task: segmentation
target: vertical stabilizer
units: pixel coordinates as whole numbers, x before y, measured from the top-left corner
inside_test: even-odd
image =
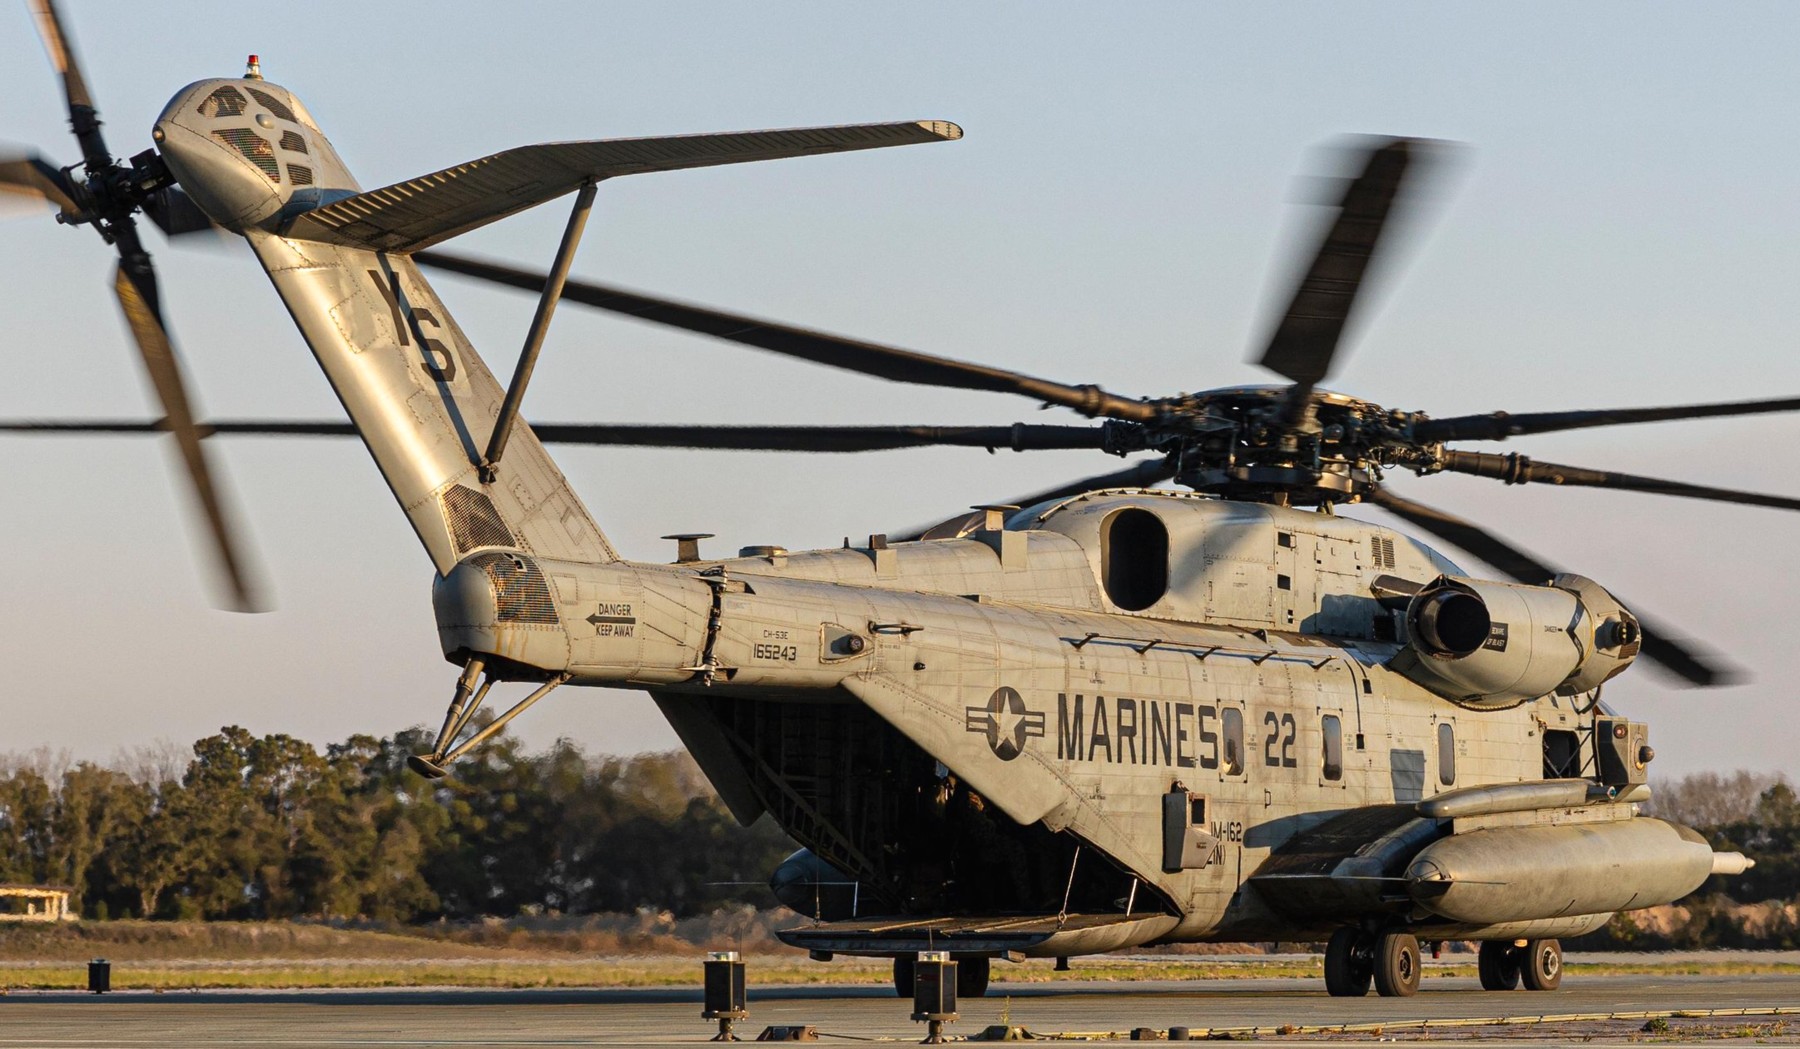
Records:
[[[499,472],[484,484],[479,473],[506,395],[406,253],[580,189],[616,176],[957,139],[962,130],[947,121],[922,121],[671,137],[540,144],[509,150],[365,193],[293,93],[258,77],[201,81],[184,88],[166,105],[154,131],[161,155],[187,195],[213,222],[247,237],[441,574],[478,548],[512,548],[565,560],[615,561],[617,556],[527,425],[516,422]]]
[[[505,393],[409,257],[248,231],[249,240],[440,573],[477,548],[515,548],[562,560],[613,561],[618,557],[525,422],[516,423],[503,467],[494,483],[482,484],[476,472]]]

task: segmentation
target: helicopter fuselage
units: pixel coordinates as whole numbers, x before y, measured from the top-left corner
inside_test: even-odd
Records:
[[[437,754],[472,717],[474,680],[581,685],[649,690],[735,815],[746,822],[770,812],[811,854],[818,926],[792,934],[814,950],[902,954],[937,936],[974,954],[1069,955],[1165,940],[1304,939],[1351,923],[1442,938],[1527,939],[1589,931],[1616,909],[1673,900],[1701,883],[1716,861],[1693,833],[1635,813],[1648,751],[1640,726],[1602,717],[1596,689],[1637,654],[1636,622],[1596,585],[1571,576],[1528,587],[1471,579],[1432,549],[1392,530],[1318,511],[1138,489],[1092,493],[990,518],[965,537],[798,553],[763,547],[734,558],[651,565],[620,560],[528,426],[519,421],[503,464],[482,454],[506,395],[407,252],[531,203],[565,158],[607,143],[532,147],[363,194],[298,101],[275,84],[248,79],[203,81],[176,95],[155,128],[167,165],[213,222],[246,236],[434,563],[433,601],[444,656],[465,669]],[[629,142],[619,173],[846,148],[949,137],[952,125],[926,123]],[[968,916],[1002,919],[959,939],[947,927]],[[1541,872],[1504,867],[1519,854],[1540,859]]]
[[[1331,927],[1276,910],[1246,885],[1280,846],[1351,809],[1406,807],[1460,787],[1542,781],[1550,732],[1573,760],[1567,776],[1594,771],[1578,739],[1591,733],[1598,708],[1593,693],[1505,701],[1501,710],[1445,700],[1393,668],[1406,646],[1398,614],[1371,594],[1379,577],[1427,579],[1460,573],[1436,552],[1386,528],[1312,512],[1164,492],[1101,492],[1022,512],[970,537],[795,553],[762,547],[743,557],[668,565],[571,563],[500,551],[477,553],[438,582],[435,604],[445,656],[458,664],[477,652],[572,684],[649,689],[741,820],[771,812],[830,868],[856,885],[860,913],[1130,909],[1140,920],[1022,948],[1019,953],[1068,953],[1158,939],[1294,939]],[[1567,913],[1508,923],[1439,920],[1442,935],[1560,935],[1596,928],[1607,913]],[[1097,539],[1134,513],[1176,522],[1162,546],[1114,553]],[[1169,862],[1165,799],[1178,791],[1201,807],[1182,819],[1206,854]],[[1015,839],[993,827],[959,829],[957,806],[1052,833]],[[993,844],[1033,872],[1004,894],[993,893]],[[885,791],[930,796],[922,812],[892,812],[867,798]],[[1121,580],[1131,555],[1155,558],[1149,582]],[[1052,855],[1057,878],[1020,859],[1033,848]],[[898,830],[909,819],[937,829],[919,838]],[[821,767],[838,767],[844,779],[820,779]]]

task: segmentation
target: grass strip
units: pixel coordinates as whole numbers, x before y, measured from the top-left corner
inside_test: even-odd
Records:
[[[204,959],[114,964],[111,987],[118,991],[251,990],[449,987],[488,988],[634,988],[698,986],[700,961],[690,958],[593,958],[562,960],[431,960],[362,959],[225,961]],[[1323,971],[1317,960],[1249,961],[1095,960],[1077,964],[1073,973],[1057,974],[1044,962],[995,966],[995,984],[1040,984],[1071,980],[1106,982],[1318,978]],[[833,984],[884,985],[892,978],[885,959],[841,959],[829,964],[751,958],[751,979],[761,987]],[[1800,964],[1734,961],[1717,963],[1627,964],[1571,964],[1570,975],[1711,975],[1800,974]],[[85,966],[67,963],[13,963],[0,963],[0,993],[9,990],[78,990],[86,988]],[[1428,965],[1426,978],[1474,978],[1474,964]]]

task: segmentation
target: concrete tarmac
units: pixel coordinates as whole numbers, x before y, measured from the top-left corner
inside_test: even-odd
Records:
[[[494,991],[444,990],[117,993],[99,996],[70,992],[13,992],[0,998],[0,1049],[174,1046],[335,1047],[693,1046],[709,1039],[714,1025],[701,1019],[698,989]],[[1317,980],[1273,979],[1123,983],[1069,982],[994,985],[988,998],[965,1001],[951,1035],[970,1036],[1006,1018],[1039,1034],[1113,1031],[1125,1038],[1132,1027],[1219,1027],[1386,1023],[1449,1018],[1800,1006],[1800,980],[1792,976],[1699,976],[1674,973],[1604,977],[1571,974],[1559,992],[1482,992],[1473,980],[1428,976],[1419,995],[1410,999],[1332,999]],[[751,1040],[768,1025],[816,1025],[821,1041],[920,1040],[924,1027],[909,1021],[910,1005],[886,989],[865,986],[757,988],[752,984],[749,1020],[739,1022],[739,1035]],[[1432,1039],[1479,1037],[1484,1047],[1511,1044],[1545,1045],[1599,1035],[1601,1040],[1621,1040],[1642,1025],[1640,1020],[1596,1026],[1553,1024],[1530,1027],[1434,1029]],[[1686,1030],[1701,1038],[1698,1021],[1676,1020],[1675,1043]],[[1789,1021],[1784,1043],[1800,1036],[1800,1016]],[[1712,1021],[1723,1026],[1768,1021],[1766,1017]]]

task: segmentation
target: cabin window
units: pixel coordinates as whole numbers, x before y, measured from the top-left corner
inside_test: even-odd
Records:
[[[1341,721],[1337,715],[1325,715],[1322,720],[1323,750],[1323,774],[1325,779],[1334,781],[1343,778],[1343,747]]]
[[[1222,720],[1223,754],[1223,769],[1227,775],[1238,775],[1244,772],[1245,723],[1242,709],[1232,706],[1223,706],[1220,712]]]
[[[1447,721],[1439,723],[1437,730],[1439,777],[1440,783],[1445,786],[1453,785],[1456,778],[1456,760],[1455,737],[1453,724]]]
[[[1103,588],[1114,605],[1127,611],[1143,611],[1161,599],[1168,586],[1169,539],[1166,527],[1154,513],[1140,508],[1125,508],[1114,513],[1106,521],[1101,530]]]

